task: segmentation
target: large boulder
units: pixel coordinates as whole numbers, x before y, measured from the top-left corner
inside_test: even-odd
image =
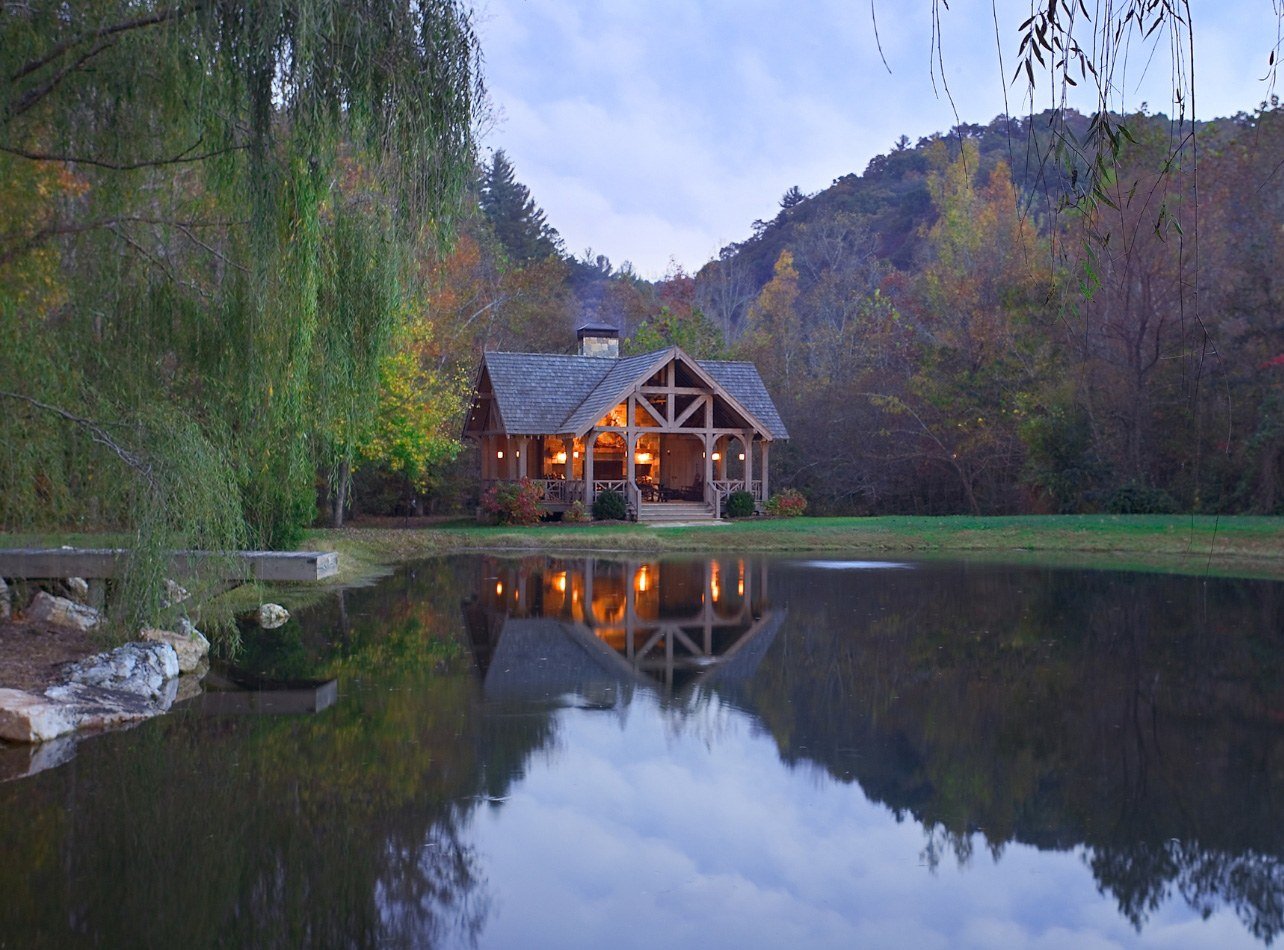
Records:
[[[0,578],[0,620],[10,619],[12,611],[12,605],[13,595],[11,589],[3,578]]]
[[[38,743],[63,735],[77,728],[77,718],[75,712],[64,703],[51,700],[45,697],[14,689],[2,688],[0,692],[0,738],[23,743]]]
[[[180,674],[187,674],[196,671],[208,655],[210,648],[209,640],[198,630],[188,623],[183,633],[155,628],[143,628],[140,632],[140,639],[148,642],[169,644],[174,650],[177,656]]]
[[[138,643],[134,642],[71,664],[67,668],[67,684],[48,688],[44,695],[57,699],[66,694],[58,692],[73,686],[84,686],[143,698],[150,701],[160,699],[165,691],[165,684],[179,675],[178,657],[172,646],[166,643]]]
[[[25,619],[37,623],[70,628],[88,632],[101,622],[101,615],[95,609],[68,599],[54,596],[44,591],[38,591],[25,611]]]
[[[0,738],[26,743],[43,742],[78,730],[107,728],[152,717],[168,710],[174,701],[178,680],[178,659],[173,647],[166,643],[132,643],[69,665],[67,681],[46,689],[42,695],[0,688]]]

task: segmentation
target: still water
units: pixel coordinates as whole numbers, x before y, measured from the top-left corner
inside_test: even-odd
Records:
[[[348,591],[248,644],[232,680],[272,687],[271,693],[209,692],[138,728],[82,741],[63,765],[0,785],[0,945],[646,947],[1261,946],[1284,931],[1284,584],[961,564],[726,557],[682,560],[458,557],[415,564],[373,588]]]

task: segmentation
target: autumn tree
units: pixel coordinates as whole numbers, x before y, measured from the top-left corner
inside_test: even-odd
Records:
[[[8,166],[2,190],[50,177],[63,185],[37,194],[38,207],[0,232],[1,266],[35,274],[56,259],[58,293],[39,302],[17,281],[0,286],[0,319],[10,337],[0,356],[6,411],[0,414],[0,441],[29,456],[93,457],[76,471],[52,469],[32,481],[11,465],[0,495],[0,521],[9,526],[48,524],[42,498],[60,490],[75,498],[85,521],[138,531],[137,552],[175,546],[279,545],[292,543],[314,512],[313,482],[323,449],[344,444],[330,437],[336,420],[359,411],[375,387],[345,385],[339,377],[372,380],[397,315],[401,267],[390,267],[425,218],[446,232],[473,166],[472,118],[481,89],[470,15],[454,2],[294,0],[270,4],[109,2],[69,5],[41,0],[0,9],[0,150]],[[360,190],[348,188],[342,161],[369,170]]]

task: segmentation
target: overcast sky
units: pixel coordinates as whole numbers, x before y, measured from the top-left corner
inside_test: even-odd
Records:
[[[494,114],[483,148],[503,148],[573,254],[604,253],[617,265],[629,260],[645,277],[660,277],[673,261],[693,272],[726,244],[749,237],[753,220],[774,217],[780,196],[793,184],[812,194],[846,173],[859,173],[903,133],[913,140],[963,122],[986,123],[999,114],[1028,112],[1023,89],[1008,84],[1016,65],[1017,27],[1029,13],[1031,0],[954,0],[942,14],[942,54],[952,106],[938,71],[933,89],[931,0],[874,0],[884,65],[866,0],[807,0],[792,4],[747,0],[478,0],[477,20]],[[1272,0],[1194,0],[1196,115],[1203,119],[1251,110],[1271,92],[1263,78],[1278,36]],[[1172,114],[1170,64],[1164,44],[1154,53],[1135,46],[1122,92],[1128,109],[1147,101],[1152,111]]]

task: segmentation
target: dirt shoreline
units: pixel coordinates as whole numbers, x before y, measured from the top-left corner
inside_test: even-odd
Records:
[[[12,688],[38,693],[62,680],[62,671],[66,664],[82,659],[110,648],[110,644],[96,634],[68,628],[36,624],[12,618],[0,622],[0,688]]]

